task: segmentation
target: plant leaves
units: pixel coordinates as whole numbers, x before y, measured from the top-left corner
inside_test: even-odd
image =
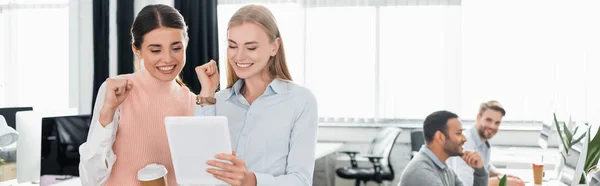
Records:
[[[598,130],[594,137],[592,138],[588,144],[588,152],[586,158],[586,162],[584,168],[584,170],[587,174],[590,169],[597,165],[600,158],[600,127],[598,127]],[[591,132],[590,132],[592,124],[588,129],[588,134],[586,134],[591,136]]]
[[[563,122],[562,125],[563,123],[563,129],[566,139],[566,140],[568,147],[571,147],[573,145],[572,141],[573,135],[570,130],[567,126],[566,123]]]
[[[501,179],[499,183],[499,186],[507,186],[507,177],[505,174]]]
[[[586,135],[585,133],[581,135],[578,139],[575,140],[570,144],[574,145],[581,141],[585,136],[586,138],[587,133]]]
[[[563,145],[565,152],[568,153],[569,148],[568,148],[564,138],[563,137],[561,128],[558,121],[556,117],[556,113],[553,113],[555,126],[556,126],[558,134]],[[566,155],[565,157],[563,153],[563,159],[567,158],[566,157]]]

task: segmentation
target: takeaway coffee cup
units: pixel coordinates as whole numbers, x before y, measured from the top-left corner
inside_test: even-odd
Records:
[[[543,177],[544,165],[541,163],[534,163],[533,165],[532,163],[533,175],[534,184],[542,184]]]
[[[141,186],[167,186],[167,183],[166,176],[168,172],[165,166],[158,164],[150,164],[145,167],[139,170],[137,176],[138,180],[141,182]]]

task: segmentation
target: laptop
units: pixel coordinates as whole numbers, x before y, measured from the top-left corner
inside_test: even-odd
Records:
[[[216,160],[215,155],[222,153],[232,154],[232,150],[227,118],[223,116],[171,116],[165,118],[166,131],[176,178],[179,185],[195,185],[199,184],[206,185],[215,185],[228,184],[225,182],[217,179],[205,170],[210,167],[206,162],[209,160]]]

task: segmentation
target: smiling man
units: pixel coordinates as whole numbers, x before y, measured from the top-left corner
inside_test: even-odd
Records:
[[[448,111],[437,111],[426,117],[423,126],[423,131],[426,145],[423,145],[418,154],[407,165],[402,174],[399,186],[453,186],[474,185],[483,186],[487,185],[488,175],[484,168],[482,159],[477,152],[463,152],[463,146],[467,140],[463,134],[463,130],[461,122],[456,114]],[[452,169],[448,168],[445,163],[449,157],[457,157],[463,160],[475,172],[471,172],[474,183],[468,184],[463,184]]]
[[[489,186],[495,186],[499,185],[499,181],[504,174],[500,173],[492,164],[490,159],[491,147],[488,140],[492,138],[499,130],[499,127],[506,112],[502,105],[497,101],[492,100],[481,104],[474,127],[464,131],[464,136],[468,139],[464,146],[465,149],[473,150],[481,155],[485,169],[488,173],[490,177],[488,182]],[[473,169],[465,163],[465,161],[459,158],[449,158],[446,162],[448,166],[454,169],[460,179],[465,185],[469,185],[473,184]],[[507,175],[508,185],[511,186],[524,186],[524,182],[520,178],[511,175]]]

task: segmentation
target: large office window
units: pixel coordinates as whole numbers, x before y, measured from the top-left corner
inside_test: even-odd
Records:
[[[528,1],[509,0],[495,2],[471,1],[463,3],[463,77],[462,112],[475,114],[477,107],[472,107],[482,100],[499,99],[508,110],[506,118],[514,120],[532,120],[549,121],[554,111],[565,120],[570,115],[578,121],[593,121],[600,122],[600,106],[598,105],[600,96],[600,76],[597,72],[600,68],[600,27],[597,23],[600,15],[596,10],[600,6],[600,2],[584,0],[576,3],[569,1],[554,1],[534,0]]]
[[[6,90],[5,86],[5,76],[4,74],[6,73],[4,61],[6,56],[5,51],[5,45],[6,41],[5,34],[5,29],[0,29],[0,41],[2,41],[0,45],[0,75],[1,73],[0,77],[0,105],[6,105],[5,100],[5,94]],[[1,10],[0,13],[0,25],[5,26],[5,18],[4,14]],[[0,7],[4,2],[0,0]]]
[[[17,1],[4,1],[0,4],[2,8],[0,12],[1,19],[0,26],[2,42],[0,64],[1,69],[0,82],[0,107],[9,106],[32,106],[36,108],[67,108],[69,103],[69,17],[68,0],[54,0],[50,1],[32,0],[21,0]]]
[[[306,63],[310,63],[306,74],[309,80],[307,85],[317,97],[320,115],[332,117],[373,117],[375,113],[375,83],[376,30],[375,25],[376,12],[374,7],[366,6],[362,7],[322,7],[308,8],[306,27],[307,32]]]
[[[395,6],[380,8],[379,39],[380,46],[379,61],[379,71],[380,85],[379,89],[380,116],[384,118],[398,118],[421,119],[434,110],[445,109],[449,106],[445,103],[446,95],[452,93],[457,87],[451,87],[450,91],[445,85],[453,82],[457,78],[445,78],[447,73],[460,74],[448,67],[460,65],[452,56],[447,54],[460,47],[460,43],[448,38],[455,37],[460,37],[459,23],[455,25],[450,25],[461,18],[455,11],[461,8],[457,6],[450,7],[440,6]]]
[[[599,4],[588,0],[577,3],[538,0],[525,2],[516,0],[494,2],[482,1],[455,2],[449,6],[447,1],[416,1],[412,4],[402,1],[332,1],[299,1],[221,0],[219,6],[220,46],[226,47],[226,26],[229,19],[238,8],[248,3],[262,3],[274,12],[284,37],[289,64],[296,82],[311,89],[317,97],[320,117],[422,119],[433,111],[445,109],[458,113],[462,119],[475,120],[479,104],[492,99],[500,101],[509,112],[504,120],[521,121],[548,121],[555,111],[565,116],[571,115],[582,120],[592,121],[600,113],[600,106],[592,103],[600,102],[600,75],[594,72],[600,70],[600,29],[593,24],[600,15],[593,9]],[[226,49],[222,48],[221,58],[224,63]]]
[[[296,83],[306,86],[316,95],[319,106],[319,115],[323,117],[348,118],[421,118],[433,109],[444,107],[444,70],[451,61],[447,59],[448,48],[458,48],[460,43],[448,44],[446,32],[457,33],[449,30],[446,16],[455,16],[450,19],[460,19],[460,14],[449,14],[447,9],[460,9],[455,5],[437,6],[398,6],[392,0],[387,4],[378,4],[374,1],[366,1],[356,4],[348,4],[344,1],[312,2],[270,1],[265,5],[274,13],[283,35],[290,69]],[[219,22],[220,28],[221,63],[224,64],[226,52],[226,23],[236,10],[247,3],[263,3],[263,1],[219,1]],[[222,72],[222,82],[226,81],[224,70]]]

